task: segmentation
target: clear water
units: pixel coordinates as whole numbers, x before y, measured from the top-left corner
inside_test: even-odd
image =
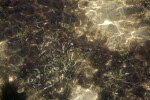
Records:
[[[20,100],[129,100],[148,100],[150,97],[149,91],[150,89],[149,85],[150,73],[149,63],[150,57],[149,38],[150,30],[150,1],[148,0],[10,0],[6,1],[0,0],[0,83],[1,87],[8,83],[13,86],[14,83],[18,87],[16,90],[19,95],[25,94],[27,96]],[[1,97],[3,97],[3,91],[1,88]],[[12,91],[7,89],[6,89],[8,91]]]

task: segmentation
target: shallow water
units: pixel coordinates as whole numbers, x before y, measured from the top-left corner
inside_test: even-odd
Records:
[[[150,91],[149,83],[150,73],[150,65],[149,61],[150,53],[149,43],[150,25],[150,2],[147,0],[19,0],[9,0],[4,1],[0,0],[0,85],[2,86],[6,83],[17,85],[17,93],[21,93],[27,96],[22,100],[128,100],[148,100],[150,97],[149,91]],[[4,94],[2,90],[0,94]]]

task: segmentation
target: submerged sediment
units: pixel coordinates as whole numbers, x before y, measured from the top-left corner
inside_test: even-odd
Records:
[[[141,99],[145,100],[150,98],[149,90],[149,78],[150,74],[149,51],[150,51],[149,44],[149,35],[150,31],[149,27],[150,13],[149,15],[150,3],[145,0],[8,0],[4,1],[0,0],[0,75],[0,85],[4,88],[5,82],[10,87],[11,84],[17,84],[17,87],[15,88],[16,94],[22,93],[26,97],[27,95],[27,100],[128,100],[126,99],[132,100]],[[1,91],[2,97],[3,95],[3,91]]]

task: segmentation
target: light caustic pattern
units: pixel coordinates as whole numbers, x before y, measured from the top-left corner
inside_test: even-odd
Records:
[[[82,87],[78,86],[75,91],[72,92],[72,98],[69,99],[72,100],[96,100],[97,99],[97,95],[94,91],[87,89],[83,89]]]
[[[142,0],[81,0],[78,5],[79,8],[84,11],[88,20],[87,22],[82,24],[83,29],[77,27],[77,28],[79,32],[78,33],[86,34],[90,41],[106,39],[107,40],[105,44],[110,50],[115,51],[127,51],[132,49],[135,48],[135,45],[142,45],[145,41],[149,40],[150,28],[149,29],[150,21],[149,22],[150,15],[150,11],[149,13],[150,6],[143,7],[145,6],[141,4],[143,3],[141,2],[146,2],[148,3],[150,1]]]

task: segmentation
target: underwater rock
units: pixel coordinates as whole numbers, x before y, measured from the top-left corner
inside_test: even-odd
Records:
[[[21,41],[19,38],[13,38],[9,40],[8,41],[6,45],[7,51],[5,52],[9,53],[12,53],[17,51],[21,49],[22,46]]]
[[[109,91],[103,90],[100,95],[100,98],[97,100],[108,100],[112,99],[113,100],[114,97],[113,96],[111,92]]]
[[[133,93],[138,97],[144,98],[144,93],[145,95],[146,89],[144,87],[140,86],[138,88],[137,86],[134,90],[133,88]]]
[[[9,63],[14,65],[15,66],[21,65],[23,61],[21,57],[17,55],[13,55],[15,56],[11,56],[9,60]]]
[[[10,28],[5,31],[4,32],[5,37],[12,37],[16,35],[17,35],[17,34],[21,29],[22,25],[20,24],[17,25]]]

